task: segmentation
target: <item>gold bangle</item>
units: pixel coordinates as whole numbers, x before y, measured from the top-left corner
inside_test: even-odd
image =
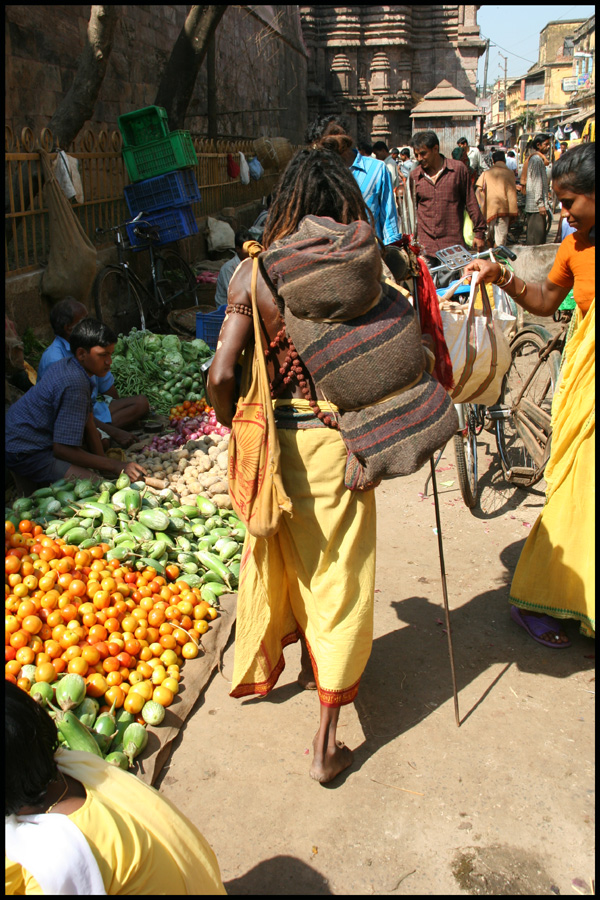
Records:
[[[523,296],[527,289],[527,284],[524,280],[523,282],[523,286],[520,292],[518,294],[517,293],[513,299],[517,300]]]
[[[505,281],[506,277],[506,273],[507,271],[505,267],[500,263],[498,263],[499,266],[501,271],[500,278],[500,279],[495,282],[495,284],[501,287]]]

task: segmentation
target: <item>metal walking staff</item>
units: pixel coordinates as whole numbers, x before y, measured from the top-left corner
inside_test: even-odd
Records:
[[[452,640],[450,617],[443,548],[441,521],[438,497],[434,457],[432,454],[430,461],[433,490],[441,576],[449,655],[452,678],[455,716],[457,727],[461,725],[459,711],[458,694]],[[410,211],[410,218],[414,226],[413,239],[416,244],[417,238],[417,211],[413,196],[409,190],[407,198]],[[418,275],[413,274],[413,295],[417,319],[420,323],[418,295]]]

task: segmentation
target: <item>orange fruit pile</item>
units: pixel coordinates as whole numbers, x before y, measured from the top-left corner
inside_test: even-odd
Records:
[[[85,678],[87,694],[100,700],[107,708],[114,704],[138,716],[148,698],[168,707],[177,695],[182,662],[198,655],[201,637],[218,612],[201,598],[200,590],[174,580],[179,576],[178,566],[168,566],[165,578],[150,567],[137,571],[117,561],[104,559],[110,545],[103,542],[85,551],[44,534],[42,526],[23,519],[16,528],[11,521],[5,522],[5,677],[27,691],[35,680],[52,683],[61,672],[77,673]]]

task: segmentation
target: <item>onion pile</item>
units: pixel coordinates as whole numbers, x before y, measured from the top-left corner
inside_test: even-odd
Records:
[[[183,418],[175,422],[175,433],[163,436],[154,436],[147,449],[156,450],[162,453],[174,450],[191,440],[197,440],[205,435],[214,434],[224,436],[230,433],[230,429],[219,424],[214,412],[206,412],[199,416]]]

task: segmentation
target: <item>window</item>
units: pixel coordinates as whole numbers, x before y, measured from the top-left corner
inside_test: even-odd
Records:
[[[525,101],[542,100],[544,99],[544,84],[542,80],[541,82],[527,82],[525,86]]]

